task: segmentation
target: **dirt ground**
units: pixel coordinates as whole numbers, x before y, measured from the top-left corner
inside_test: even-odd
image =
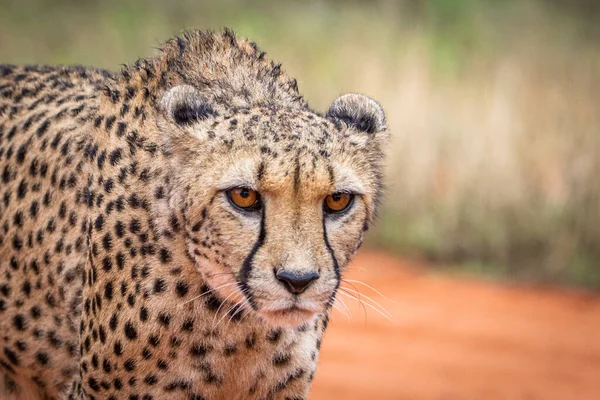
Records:
[[[392,314],[397,322],[391,323],[367,307],[366,323],[364,313],[355,301],[341,295],[351,312],[352,322],[341,312],[335,311],[323,345],[321,359],[311,393],[310,400],[329,399],[444,399],[545,399],[600,399],[600,296],[580,292],[546,288],[509,286],[466,278],[424,272],[419,266],[376,253],[363,253],[358,257],[344,278],[363,281],[381,291],[389,300],[384,299],[366,287],[353,283],[363,294],[375,299]]]

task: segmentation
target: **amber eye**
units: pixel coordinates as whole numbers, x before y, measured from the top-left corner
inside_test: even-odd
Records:
[[[226,191],[227,196],[231,203],[235,206],[241,209],[246,210],[259,210],[261,205],[259,193],[251,189],[242,187],[243,188],[234,188]]]
[[[338,192],[327,196],[325,199],[324,204],[325,211],[329,213],[339,213],[344,211],[348,209],[352,203],[354,199],[354,195],[349,193]]]

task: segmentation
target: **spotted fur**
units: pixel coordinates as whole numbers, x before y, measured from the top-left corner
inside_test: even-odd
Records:
[[[79,67],[0,66],[0,388],[5,398],[36,399],[306,399],[332,302],[344,270],[372,220],[381,193],[382,147],[386,140],[385,120],[380,105],[362,95],[341,96],[324,117],[309,108],[292,81],[252,43],[237,38],[229,31],[215,33],[194,31],[166,42],[157,58],[142,60],[117,74]],[[264,206],[256,213],[241,212],[229,203],[225,190],[244,186],[260,192]],[[297,274],[314,271],[320,276],[303,294],[292,294],[273,274],[281,269]],[[355,192],[355,201],[347,212],[337,215],[324,213],[323,198],[336,191]]]

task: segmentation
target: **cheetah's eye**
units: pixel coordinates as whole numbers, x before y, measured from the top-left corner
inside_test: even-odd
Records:
[[[339,192],[326,196],[324,203],[324,208],[325,212],[330,213],[340,213],[345,211],[349,209],[353,202],[354,198],[354,194]]]
[[[261,201],[259,193],[251,189],[242,187],[240,188],[235,188],[227,190],[226,193],[229,200],[234,206],[240,209],[248,211],[254,211],[260,209],[261,205]]]

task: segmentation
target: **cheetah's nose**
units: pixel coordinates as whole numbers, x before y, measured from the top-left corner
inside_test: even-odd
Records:
[[[276,272],[276,277],[286,288],[290,293],[295,294],[300,294],[304,292],[313,281],[319,279],[320,275],[316,272],[310,272],[299,275],[281,269]]]

